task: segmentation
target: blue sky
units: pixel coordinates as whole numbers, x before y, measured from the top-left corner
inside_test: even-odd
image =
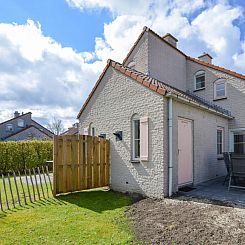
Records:
[[[245,74],[245,1],[241,0],[137,0],[133,1],[129,0],[120,1],[110,0],[16,0],[6,1],[0,0],[0,122],[12,117],[12,113],[16,110],[33,113],[33,117],[41,123],[47,124],[54,116],[63,120],[66,127],[74,123],[79,110],[104,67],[108,58],[121,62],[137,38],[144,26],[148,26],[161,36],[169,32],[178,38],[178,47],[190,56],[196,57],[204,52],[210,53],[214,58],[214,63]]]
[[[72,47],[78,51],[92,51],[94,48],[94,41],[96,36],[102,36],[104,23],[109,23],[112,19],[112,17],[108,10],[91,11],[91,10],[82,12],[78,9],[72,8],[63,0],[44,0],[40,1],[34,0],[18,0],[4,1],[0,0],[0,7],[1,11],[0,18],[0,22],[9,23],[14,22],[20,24],[25,24],[28,18],[39,22],[42,26],[42,30],[45,36],[50,36],[61,43],[64,46]]]

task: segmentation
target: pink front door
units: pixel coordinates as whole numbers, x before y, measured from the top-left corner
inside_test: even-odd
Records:
[[[179,118],[178,121],[178,185],[181,186],[192,183],[193,181],[193,142],[192,125],[192,121],[187,119]]]

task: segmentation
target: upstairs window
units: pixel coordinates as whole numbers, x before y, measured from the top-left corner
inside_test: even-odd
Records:
[[[205,87],[205,71],[198,71],[195,75],[195,79],[194,77],[195,83],[195,90],[197,90],[204,89]]]
[[[13,130],[13,125],[11,124],[7,124],[6,127],[6,131],[12,132]]]
[[[225,80],[223,79],[218,79],[218,80],[214,82],[214,99],[217,99],[226,98],[226,87]]]
[[[24,120],[22,119],[18,119],[17,123],[18,125],[18,127],[24,127]]]

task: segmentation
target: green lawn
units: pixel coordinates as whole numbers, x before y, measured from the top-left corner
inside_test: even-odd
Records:
[[[100,189],[91,191],[87,191],[71,194],[58,196],[57,198],[51,198],[33,203],[25,206],[3,212],[0,211],[0,244],[130,244],[133,238],[133,236],[128,226],[128,222],[124,216],[124,212],[131,201],[129,198],[121,194],[110,191],[104,191]]]

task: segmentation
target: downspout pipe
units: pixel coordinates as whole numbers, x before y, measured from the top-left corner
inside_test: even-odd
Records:
[[[172,94],[170,93],[167,94],[168,100],[168,150],[169,154],[168,159],[168,196],[171,197],[173,192],[173,101]]]

